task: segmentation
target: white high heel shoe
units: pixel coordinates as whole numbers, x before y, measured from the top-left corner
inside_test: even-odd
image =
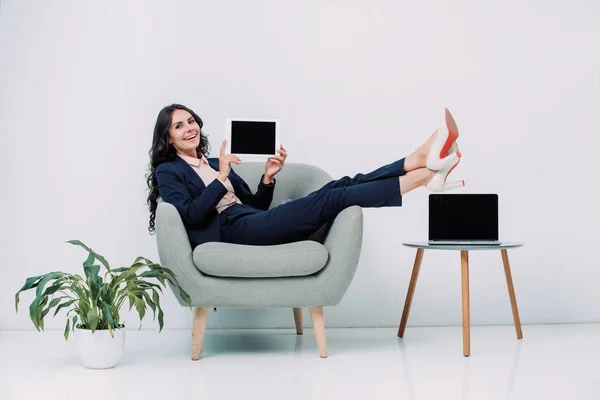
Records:
[[[447,183],[446,181],[448,176],[460,161],[460,156],[456,154],[458,152],[457,147],[454,143],[450,148],[451,155],[442,160],[440,169],[435,174],[426,186],[430,190],[434,192],[442,192],[460,187],[465,186],[465,181],[461,180]],[[450,157],[453,153],[456,157]]]
[[[447,157],[453,157],[454,162],[451,163],[453,164],[457,163],[461,155],[456,144],[456,141],[459,135],[457,126],[449,110],[445,108],[442,120],[436,131],[436,136],[431,146],[426,163],[426,168],[437,171],[444,168],[448,162]],[[453,152],[452,150],[453,146],[455,146]]]

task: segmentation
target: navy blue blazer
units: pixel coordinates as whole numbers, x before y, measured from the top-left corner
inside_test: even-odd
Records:
[[[162,200],[175,206],[179,213],[185,226],[192,248],[206,242],[220,242],[220,221],[215,207],[227,192],[225,186],[216,179],[206,186],[195,170],[178,155],[173,161],[165,162],[156,167],[155,173],[158,183],[159,196]],[[272,201],[275,183],[264,184],[262,176],[256,194],[253,194],[245,181],[231,169],[229,177],[236,195],[242,203],[257,209],[268,210]],[[208,158],[209,165],[215,170],[219,170],[218,158]]]

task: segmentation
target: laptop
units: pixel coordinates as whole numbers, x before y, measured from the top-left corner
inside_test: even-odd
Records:
[[[498,194],[429,194],[429,227],[428,232],[429,244],[450,245],[499,245],[498,212]]]

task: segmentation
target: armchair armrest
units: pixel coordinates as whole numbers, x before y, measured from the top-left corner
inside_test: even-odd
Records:
[[[161,265],[172,270],[176,277],[179,284],[186,292],[191,294],[196,288],[191,284],[198,276],[200,272],[195,266],[193,260],[193,252],[184,226],[180,216],[176,208],[171,204],[163,201],[159,201],[156,212],[156,237],[159,256]],[[180,297],[177,290],[172,290],[181,305],[188,306]]]
[[[338,304],[342,296],[346,291],[350,284],[355,274],[359,261],[363,236],[363,212],[361,207],[357,206],[351,206],[340,212],[333,222],[325,239],[324,244],[329,254],[329,259],[327,264],[319,274],[319,279],[326,281],[325,285],[329,288],[328,293],[336,297],[330,299],[333,305]]]

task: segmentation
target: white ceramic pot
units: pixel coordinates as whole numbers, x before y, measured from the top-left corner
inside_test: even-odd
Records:
[[[122,357],[125,343],[126,331],[125,327],[113,330],[114,339],[108,330],[97,330],[92,334],[91,330],[75,328],[75,339],[81,363],[87,368],[96,369],[105,369],[114,367]]]

